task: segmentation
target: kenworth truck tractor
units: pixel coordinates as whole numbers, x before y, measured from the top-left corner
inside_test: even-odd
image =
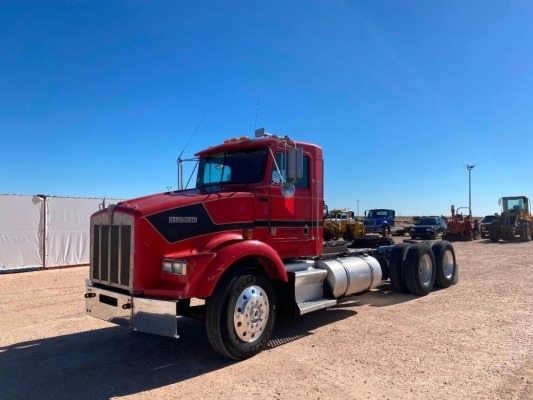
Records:
[[[260,128],[253,139],[245,137],[231,139],[196,154],[196,183],[194,188],[162,193],[121,202],[95,213],[91,218],[91,246],[90,277],[86,283],[86,311],[89,315],[139,331],[179,338],[181,318],[203,318],[211,346],[221,355],[238,360],[253,356],[265,348],[272,334],[278,315],[295,316],[334,306],[344,297],[371,290],[388,281],[398,292],[426,296],[434,286],[447,287],[456,281],[457,267],[454,249],[449,242],[404,243],[371,249],[350,248],[349,243],[323,246],[324,164],[322,150],[319,146],[272,135]]]

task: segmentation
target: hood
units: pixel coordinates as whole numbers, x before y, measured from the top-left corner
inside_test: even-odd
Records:
[[[253,197],[252,192],[225,192],[209,193],[195,189],[180,191],[168,192],[141,197],[128,200],[118,203],[115,208],[115,211],[126,211],[142,217],[146,217],[158,213],[187,206],[200,205],[202,204],[209,208],[209,204],[223,200],[225,204],[229,201],[233,203],[245,200],[244,199]]]
[[[117,204],[112,212],[132,214],[137,218],[146,221],[170,243],[215,232],[246,228],[249,229],[253,227],[254,215],[254,194],[250,192],[226,192],[208,193],[194,189],[185,191],[169,192],[128,200]]]

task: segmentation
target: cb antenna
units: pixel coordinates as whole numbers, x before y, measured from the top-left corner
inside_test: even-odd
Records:
[[[197,126],[189,138],[180,154],[178,158],[178,160],[181,160],[181,157],[185,151],[188,145],[200,127],[210,110],[210,108],[208,108]]]
[[[178,190],[184,189],[183,188],[183,177],[182,158],[181,158],[185,151],[188,145],[202,124],[208,114],[210,110],[210,108],[208,108],[204,115],[191,135],[186,143],[177,160],[178,172],[177,170],[178,178]]]
[[[256,108],[255,123],[254,130],[257,129],[257,122],[258,114],[259,102],[259,98],[258,96],[256,104]]]

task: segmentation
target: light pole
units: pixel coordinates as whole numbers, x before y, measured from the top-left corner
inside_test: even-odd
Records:
[[[471,173],[472,169],[477,165],[473,164],[466,164],[464,167],[468,170],[469,178],[469,209],[471,214],[472,214],[471,207]]]
[[[357,204],[357,217],[359,217],[359,204],[360,200],[356,200]]]

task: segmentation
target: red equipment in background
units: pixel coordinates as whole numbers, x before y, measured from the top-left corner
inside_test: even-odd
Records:
[[[470,241],[476,238],[476,233],[474,229],[474,224],[470,208],[468,207],[459,207],[456,211],[454,205],[451,205],[451,218],[443,217],[447,224],[447,231],[443,238],[444,240],[453,241]]]

